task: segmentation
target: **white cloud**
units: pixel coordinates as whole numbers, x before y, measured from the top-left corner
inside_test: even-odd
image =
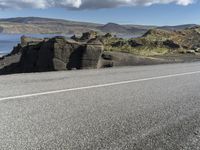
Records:
[[[24,8],[39,8],[43,9],[53,7],[59,7],[75,9],[89,9],[108,8],[124,6],[133,6],[140,5],[149,6],[155,4],[162,4],[175,3],[178,5],[183,5],[185,6],[193,3],[195,1],[193,0],[0,0],[0,8],[2,9],[11,8],[15,8],[19,9]]]

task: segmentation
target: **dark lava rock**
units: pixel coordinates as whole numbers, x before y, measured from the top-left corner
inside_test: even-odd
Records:
[[[115,42],[112,44],[111,45],[111,46],[116,47],[122,47],[128,44],[127,43],[127,42],[122,40],[118,40],[120,41]]]
[[[106,38],[112,38],[113,37],[111,33],[107,33],[103,36]]]
[[[167,48],[176,49],[180,48],[180,45],[176,44],[174,41],[170,40],[167,40],[163,42],[163,45],[167,47]]]
[[[103,53],[101,57],[105,60],[112,60],[112,55],[104,53]]]
[[[79,38],[75,36],[77,35],[73,35],[72,37],[71,35],[71,39],[77,41],[78,39]]]
[[[70,40],[66,40],[65,37],[59,36],[60,37],[55,37],[51,39],[45,40],[37,40],[39,41],[34,40],[34,44],[30,44],[30,40],[22,41],[22,44],[20,44],[16,47],[14,49],[8,57],[10,57],[15,54],[17,53],[21,53],[21,56],[19,62],[15,62],[15,64],[10,63],[12,64],[5,66],[4,67],[4,68],[0,70],[0,74],[22,73],[33,72],[57,71],[64,70],[93,68],[97,68],[98,66],[99,59],[102,54],[103,50],[103,46],[101,42],[95,41],[91,41],[87,44],[88,43],[84,43],[84,44]]]
[[[89,31],[91,32],[87,32],[83,33],[81,38],[79,39],[83,41],[93,39],[97,37],[97,32],[93,31]]]
[[[136,47],[143,46],[142,42],[134,40],[129,40],[128,42],[131,47]]]

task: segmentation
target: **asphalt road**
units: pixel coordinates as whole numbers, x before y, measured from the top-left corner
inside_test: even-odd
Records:
[[[133,149],[138,150],[195,150],[200,149],[200,63],[195,63],[175,64],[148,66],[127,67],[97,70],[88,70],[64,72],[56,72],[0,76],[0,150],[50,150],[48,149],[57,150],[95,150],[99,149],[108,150],[129,150]]]

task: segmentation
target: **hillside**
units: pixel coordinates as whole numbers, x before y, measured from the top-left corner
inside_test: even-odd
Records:
[[[110,51],[114,51],[130,53],[138,55],[149,56],[161,55],[170,54],[184,54],[188,53],[193,54],[199,54],[200,50],[200,27],[191,27],[193,28],[188,28],[181,31],[170,31],[159,29],[151,29],[146,32],[142,37],[127,39],[118,38],[114,37],[110,37],[106,39],[103,40],[105,46],[105,50]]]
[[[0,33],[23,33],[21,34],[28,33],[36,33],[47,34],[45,33],[52,34],[56,33],[71,34],[69,35],[74,34],[81,35],[82,32],[87,32],[92,30],[103,34],[108,32],[113,34],[122,35],[140,36],[142,35],[150,29],[157,28],[156,26],[133,25],[122,25],[114,23],[102,24],[83,22],[70,21],[66,20],[58,19],[45,18],[33,17],[19,17],[17,18],[0,19]],[[159,28],[170,30],[175,29],[173,28],[179,29],[183,29],[196,25],[186,25],[182,26],[178,26],[174,27],[174,26],[161,27]]]
[[[81,35],[82,32],[87,32],[92,30],[100,33],[104,33],[111,32],[109,33],[124,35],[122,34],[128,35],[126,34],[132,35],[140,33],[141,35],[148,29],[142,29],[143,32],[141,34],[141,29],[136,27],[135,27],[133,31],[132,27],[127,27],[124,25],[120,25],[112,23],[109,23],[105,25],[101,24],[92,23],[71,21],[59,19],[40,18],[36,17],[26,17],[24,18],[20,17],[18,18],[17,18],[0,19],[0,33],[48,33],[52,34],[53,33],[76,34]]]
[[[39,18],[37,17],[28,17],[26,18],[14,18],[4,19],[0,19],[0,32],[5,33],[39,33],[43,34],[46,33],[51,34],[55,33],[74,34],[79,34],[83,31],[97,30],[96,29],[98,25],[99,27],[99,24],[87,23],[79,22],[69,21],[58,19]]]
[[[178,31],[183,30],[189,28],[191,28],[199,25],[194,24],[186,24],[184,25],[170,26],[164,26],[158,27],[158,29],[169,30],[170,31],[177,30]]]

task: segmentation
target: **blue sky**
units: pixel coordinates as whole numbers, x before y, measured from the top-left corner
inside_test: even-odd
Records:
[[[135,5],[129,6],[127,5],[108,8],[107,7],[93,8],[91,9],[87,7],[86,9],[73,9],[67,5],[67,7],[60,6],[50,7],[41,8],[39,7],[32,7],[32,5],[18,8],[9,7],[4,9],[0,9],[0,18],[18,17],[35,16],[42,17],[57,18],[80,21],[101,23],[114,22],[122,24],[135,24],[158,25],[171,25],[186,24],[191,23],[200,24],[200,5],[199,1],[194,2],[194,3],[186,5],[179,5],[175,3],[161,4],[154,4],[149,6],[139,5],[133,6]],[[0,8],[1,6],[1,0],[0,2]]]

